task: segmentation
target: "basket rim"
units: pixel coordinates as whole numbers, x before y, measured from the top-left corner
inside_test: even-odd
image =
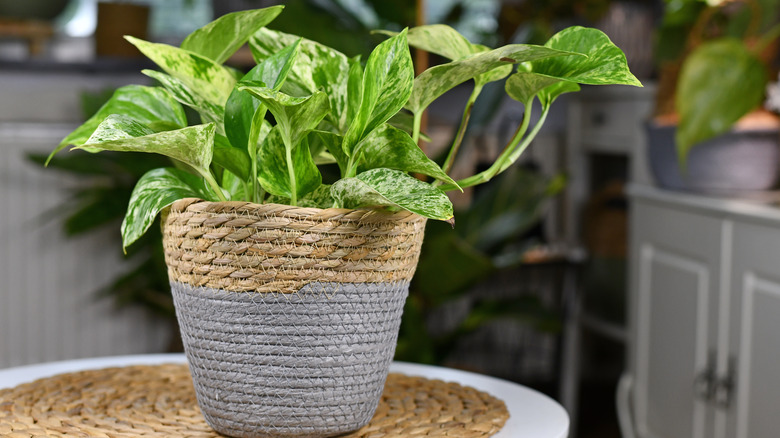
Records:
[[[205,212],[235,214],[243,216],[272,216],[303,220],[339,221],[352,222],[412,222],[425,221],[426,218],[418,214],[405,210],[391,212],[366,208],[355,209],[339,208],[328,208],[324,209],[313,207],[301,207],[272,203],[259,204],[246,201],[209,201],[198,198],[183,198],[173,202],[169,207],[170,213]]]

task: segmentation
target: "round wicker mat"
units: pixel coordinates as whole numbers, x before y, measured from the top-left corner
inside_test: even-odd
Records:
[[[219,436],[206,424],[198,408],[188,368],[182,363],[148,366],[133,366],[62,374],[0,391],[0,436],[7,437],[214,437]],[[376,414],[367,426],[341,438],[438,437],[488,437],[500,430],[509,416],[504,403],[486,393],[456,384],[390,373]]]

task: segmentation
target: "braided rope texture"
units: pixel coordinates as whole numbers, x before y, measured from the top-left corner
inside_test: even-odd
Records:
[[[243,202],[209,202],[189,198],[174,202],[166,214],[163,241],[170,279],[187,284],[234,291],[275,292],[293,293],[309,282],[373,283],[411,280],[417,265],[426,219],[409,212],[386,213],[370,210],[300,208],[276,204],[255,204]]]
[[[11,438],[71,438],[75,437],[126,438],[221,438],[205,421],[198,406],[189,370],[182,364],[158,365],[142,365],[65,373],[0,390],[0,436]],[[427,438],[487,438],[501,430],[510,415],[504,402],[484,392],[458,384],[390,373],[376,414],[368,425],[340,438],[399,438],[404,437]]]
[[[359,429],[370,421],[377,406],[394,352],[404,303],[408,290],[408,282],[382,283],[310,283],[297,293],[238,293],[171,282],[177,315],[199,405],[208,423],[218,432],[235,437],[328,437]]]
[[[186,199],[175,202],[165,215],[163,241],[178,319],[200,406],[208,423],[221,433],[239,437],[327,437],[355,430],[368,423],[376,408],[394,352],[403,306],[418,261],[426,219],[408,212],[388,213],[366,210],[300,208],[275,204],[254,204],[243,202],[207,202],[195,199]]]

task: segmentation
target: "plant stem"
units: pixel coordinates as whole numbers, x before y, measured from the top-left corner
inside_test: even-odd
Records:
[[[292,147],[285,147],[285,156],[287,164],[289,177],[290,177],[290,183],[291,197],[290,199],[292,207],[297,205],[297,187],[294,167],[292,157]]]
[[[413,115],[413,127],[412,138],[415,144],[419,144],[420,130],[423,111],[418,112]]]
[[[208,169],[204,170],[200,170],[201,175],[204,179],[209,185],[216,195],[220,201],[225,202],[227,200],[222,192],[221,188],[210,171]]]
[[[446,159],[442,167],[445,173],[449,173],[454,163],[454,160],[462,143],[474,104],[478,96],[482,90],[482,85],[476,84],[468,100],[462,116],[461,122],[457,134]]]
[[[267,109],[264,104],[260,104],[254,113],[251,125],[247,147],[247,151],[250,157],[251,167],[250,184],[251,182],[251,192],[248,197],[251,202],[258,203],[260,202],[260,189],[257,177],[258,172],[257,153],[257,145],[262,125]]]
[[[515,162],[530,144],[534,139],[544,124],[549,111],[549,106],[543,109],[540,118],[529,133],[515,150],[510,154],[509,161],[504,163],[499,170],[499,174],[505,170]]]
[[[780,24],[777,24],[768,30],[759,40],[754,46],[753,51],[755,55],[760,55],[767,47],[774,40],[780,37]]]
[[[498,157],[490,167],[484,171],[470,177],[465,178],[457,182],[461,188],[465,188],[484,183],[488,181],[503,171],[508,166],[504,164],[508,162],[510,166],[516,159],[510,160],[511,156],[515,150],[516,147],[525,134],[529,126],[532,113],[532,99],[528,102],[526,102],[523,120],[513,136],[504,148]],[[443,191],[448,191],[457,189],[457,187],[451,184],[447,184],[440,187]],[[537,131],[541,123],[539,123],[533,128]]]

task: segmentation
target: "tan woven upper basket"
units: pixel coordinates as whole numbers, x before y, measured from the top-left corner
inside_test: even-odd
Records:
[[[256,204],[244,202],[210,202],[189,198],[174,202],[164,218],[163,241],[170,279],[190,285],[237,291],[278,292],[292,293],[311,282],[336,282],[351,283],[408,281],[413,276],[419,256],[426,219],[410,212],[390,213],[368,210],[302,208],[276,204]]]

